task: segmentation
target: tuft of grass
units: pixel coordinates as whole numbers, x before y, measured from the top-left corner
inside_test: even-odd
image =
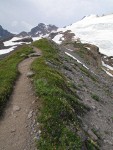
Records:
[[[95,75],[93,75],[88,71],[90,70],[88,70],[82,66],[79,66],[80,69],[84,74],[95,82],[97,82],[98,81],[96,77],[93,76]]]
[[[41,127],[42,133],[41,131],[41,136],[38,142],[38,149],[43,150],[47,150],[47,149],[52,150],[59,149],[57,150],[63,149],[61,150],[69,149],[73,150],[78,149],[76,150],[81,150],[83,144],[80,138],[77,134],[77,131],[81,129],[80,124],[80,122],[77,116],[78,115],[83,115],[86,111],[89,108],[85,107],[82,103],[80,103],[78,99],[79,99],[78,95],[70,89],[70,85],[68,84],[67,80],[64,76],[58,69],[62,63],[58,56],[59,50],[51,42],[46,39],[42,39],[38,41],[33,43],[33,46],[35,46],[42,50],[43,56],[34,61],[32,65],[32,69],[35,71],[34,82],[35,87],[37,95],[40,97],[42,105],[41,110],[41,114],[38,118],[40,119],[38,120],[42,126]],[[56,63],[58,67],[53,68],[48,65],[47,65],[46,61],[52,62],[52,64]]]
[[[5,106],[7,101],[8,101],[9,97],[10,96],[13,89],[13,86],[17,77],[19,74],[17,67],[20,62],[21,61],[26,58],[28,54],[32,52],[32,48],[28,47],[30,46],[25,45],[23,46],[16,51],[12,52],[12,54],[11,54],[5,58],[0,61],[0,115],[1,115]]]
[[[86,141],[86,144],[87,150],[100,150],[97,144],[97,142],[96,144],[93,140],[89,139]]]
[[[100,101],[100,97],[99,96],[95,94],[91,94],[91,96],[94,100],[99,101]]]

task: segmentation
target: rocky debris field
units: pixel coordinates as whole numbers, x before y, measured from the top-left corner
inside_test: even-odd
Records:
[[[62,59],[63,64],[61,69],[63,74],[68,78],[70,84],[73,85],[73,90],[76,89],[79,96],[82,103],[89,107],[90,111],[83,117],[80,117],[80,119],[83,122],[82,127],[85,132],[87,132],[92,139],[97,142],[100,147],[101,150],[112,150],[113,148],[113,78],[107,75],[102,69],[101,59],[101,55],[102,54],[98,53],[98,49],[97,47],[97,51],[94,51],[95,46],[89,45],[78,45],[80,46],[79,48],[77,43],[72,44],[68,43],[69,44],[65,44],[59,49],[61,50],[60,54],[60,58]],[[85,48],[89,46],[90,48],[90,53],[83,53],[81,49],[82,48],[80,47]],[[65,54],[67,53],[75,57],[77,60],[74,59],[68,55]],[[78,63],[77,61],[78,60],[82,63]],[[87,68],[83,66],[86,64]],[[88,47],[86,50],[89,51]]]

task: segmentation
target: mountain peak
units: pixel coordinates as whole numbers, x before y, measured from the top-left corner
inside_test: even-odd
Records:
[[[49,34],[51,31],[55,31],[59,28],[54,25],[47,25],[43,23],[39,23],[36,27],[32,28],[30,32],[28,34],[33,37],[37,37],[37,36]]]

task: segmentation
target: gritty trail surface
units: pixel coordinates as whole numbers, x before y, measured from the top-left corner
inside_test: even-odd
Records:
[[[10,98],[10,102],[9,102],[5,112],[4,116],[0,121],[0,150],[34,150],[36,149],[35,144],[35,140],[34,140],[37,135],[36,134],[36,130],[37,132],[38,128],[35,122],[36,122],[36,106],[38,105],[36,100],[37,100],[36,96],[35,96],[33,88],[30,80],[27,76],[27,74],[30,70],[30,66],[32,62],[37,58],[35,57],[29,57],[20,63],[18,68],[21,74],[15,85],[14,90]],[[37,52],[39,52],[39,50],[35,48],[33,49]]]

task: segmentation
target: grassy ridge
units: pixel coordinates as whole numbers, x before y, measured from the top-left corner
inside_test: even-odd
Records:
[[[19,63],[21,61],[26,58],[27,55],[32,52],[32,48],[28,47],[30,46],[25,45],[23,46],[18,50],[14,52],[13,53],[2,60],[0,62],[0,116],[2,112],[4,107],[5,107],[5,105],[12,91],[14,83],[16,79],[19,74],[17,67],[17,66]]]
[[[58,49],[52,43],[45,39],[43,39],[33,43],[33,45],[41,49],[43,54],[43,56],[34,61],[32,65],[32,69],[36,72],[34,79],[35,86],[37,94],[40,98],[42,103],[41,114],[38,121],[42,124],[41,128],[42,132],[41,137],[38,143],[38,148],[41,150],[56,150],[54,149],[60,150],[64,150],[68,149],[73,150],[78,149],[76,150],[81,150],[83,144],[80,138],[77,134],[77,132],[81,130],[77,116],[77,115],[81,115],[85,112],[86,108],[85,106],[81,104],[78,100],[78,96],[74,93],[73,93],[68,85],[67,79],[58,71],[59,68],[62,63],[59,58],[58,53]]]

